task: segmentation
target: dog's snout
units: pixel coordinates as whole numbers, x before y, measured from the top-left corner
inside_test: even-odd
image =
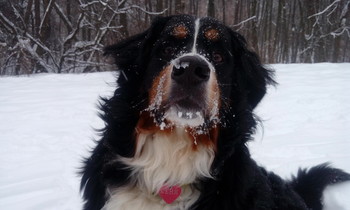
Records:
[[[173,80],[179,84],[190,84],[188,85],[204,82],[209,80],[210,74],[210,69],[208,64],[202,58],[194,56],[186,56],[181,58],[176,62],[176,63],[173,68],[172,74],[171,76]]]

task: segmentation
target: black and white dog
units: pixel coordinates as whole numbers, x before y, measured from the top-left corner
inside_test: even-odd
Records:
[[[297,177],[290,181],[284,181],[276,175],[261,168],[251,159],[247,144],[256,128],[257,120],[252,112],[266,92],[266,85],[274,85],[273,72],[262,65],[257,55],[248,49],[245,38],[212,18],[197,18],[186,15],[173,16],[157,18],[149,29],[144,32],[105,49],[105,54],[113,56],[120,72],[117,89],[111,98],[103,100],[101,104],[102,117],[106,125],[101,138],[90,158],[86,159],[82,174],[81,185],[85,201],[84,210],[185,210],[189,209],[204,210],[322,210],[321,194],[327,185],[350,180],[350,175],[340,170],[321,165],[307,170],[300,170]]]

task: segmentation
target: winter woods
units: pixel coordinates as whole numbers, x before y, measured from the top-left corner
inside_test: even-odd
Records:
[[[145,30],[156,15],[167,15],[183,13],[195,15],[200,17],[207,16],[215,17],[245,36],[253,49],[258,52],[264,63],[326,62],[350,62],[350,0],[319,0],[315,1],[297,0],[188,0],[65,0],[0,0],[0,75],[8,75],[29,74],[41,72],[64,73],[102,71],[109,68],[102,54],[103,46],[113,43],[127,37]]]

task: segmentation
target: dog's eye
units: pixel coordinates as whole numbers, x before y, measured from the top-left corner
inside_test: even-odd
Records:
[[[173,54],[174,52],[174,48],[167,46],[169,47],[165,47],[162,52],[163,52],[163,55],[168,56]]]
[[[212,59],[215,63],[219,63],[223,62],[223,58],[222,54],[221,54],[217,52],[213,52],[212,55]]]

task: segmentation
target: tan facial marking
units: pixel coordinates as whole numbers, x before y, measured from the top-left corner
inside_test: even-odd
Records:
[[[188,136],[192,141],[193,143],[192,148],[193,150],[197,150],[198,148],[198,144],[213,148],[215,152],[217,148],[217,141],[219,132],[219,128],[220,127],[216,126],[214,127],[209,128],[207,132],[199,134],[197,132],[195,129],[190,127],[186,128],[186,132]]]
[[[183,39],[186,38],[186,37],[188,33],[187,27],[183,25],[179,25],[175,27],[174,27],[173,31],[173,35],[177,38],[179,39]]]
[[[205,36],[208,40],[213,41],[215,41],[219,39],[219,34],[218,30],[211,28],[205,31]]]
[[[172,65],[168,65],[170,66],[165,67],[160,73],[153,81],[152,86],[149,92],[149,103],[150,109],[155,109],[159,108],[162,104],[168,97],[170,87],[171,73]]]

